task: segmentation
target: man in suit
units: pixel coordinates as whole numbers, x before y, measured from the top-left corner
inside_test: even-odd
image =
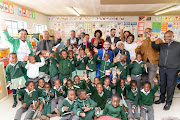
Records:
[[[121,41],[120,38],[115,36],[116,32],[116,29],[112,28],[114,29],[111,29],[110,34],[111,35],[106,38],[106,41],[109,41],[111,43],[118,43],[116,42]]]
[[[99,49],[98,48],[98,53],[99,59],[104,59],[104,55],[105,53],[109,53],[110,57],[110,60],[112,64],[113,58],[113,53],[110,49],[109,51],[110,46],[110,42],[109,41],[105,41],[103,47],[105,48]],[[97,71],[96,76],[99,77],[100,77],[100,73],[99,68],[100,70],[100,65],[98,62],[97,67]],[[108,77],[112,78],[112,74]]]
[[[36,50],[35,49],[36,52],[44,50],[47,50],[48,52],[52,52],[52,48],[61,42],[61,40],[62,40],[59,32],[57,31],[55,35],[55,38],[58,40],[49,40],[49,36],[50,36],[48,31],[46,29],[45,32],[44,30],[42,34],[43,36],[43,40],[42,40],[37,43]]]
[[[75,37],[76,32],[73,30],[71,30],[71,37],[69,38],[70,42],[71,45],[76,44],[78,44],[79,40],[77,37]]]

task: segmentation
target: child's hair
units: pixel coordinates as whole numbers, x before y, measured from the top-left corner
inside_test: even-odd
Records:
[[[91,51],[90,52],[90,53],[93,57],[93,52]]]
[[[85,34],[85,36],[89,36],[89,34]]]
[[[94,79],[96,79],[96,78],[100,80],[99,77],[95,77]]]
[[[97,83],[96,88],[98,85],[102,85],[103,87],[103,84],[99,83]]]
[[[62,49],[60,53],[62,56],[62,52],[66,52],[66,53],[68,52],[64,49]]]
[[[145,84],[149,84],[151,88],[151,83],[149,81],[145,81],[143,84],[144,87]]]
[[[45,86],[48,85],[51,87],[50,83],[45,82]]]
[[[73,54],[73,50],[69,50],[68,53],[68,54],[72,52]]]
[[[120,99],[119,95],[117,94],[113,94],[111,98],[112,100],[115,96],[116,97]]]
[[[68,79],[67,82],[71,82],[73,85],[73,83],[71,79]]]
[[[136,57],[139,55],[141,55],[142,58],[142,54],[140,53],[136,53]]]
[[[29,55],[29,59],[31,57],[35,57],[33,55]]]
[[[32,81],[27,81],[25,84],[26,88],[30,83],[35,83]]]
[[[127,55],[125,54],[121,54],[122,56],[126,56],[126,60],[127,59]]]
[[[61,84],[61,80],[60,79],[56,79],[55,81],[59,81]]]
[[[127,37],[127,38],[131,36],[133,40],[132,42],[134,42],[134,35],[133,34],[129,34]]]
[[[78,77],[80,76],[76,75],[75,74],[74,79],[77,77]]]
[[[13,55],[18,55],[15,53],[9,53],[9,58]]]
[[[78,50],[80,51],[84,51],[85,52],[83,49]]]
[[[38,80],[38,84],[40,80],[46,81],[43,79],[45,78],[41,78]]]
[[[130,83],[130,85],[131,87],[133,83],[137,85],[137,81],[136,80],[132,80]]]
[[[70,93],[68,92],[74,91],[75,93],[77,92],[73,89],[69,89],[67,92],[68,95]]]
[[[84,92],[86,91],[84,89],[80,89],[78,90],[77,91],[77,96],[79,97],[83,91]]]
[[[123,78],[121,78],[120,81],[123,80],[125,83],[125,79]]]

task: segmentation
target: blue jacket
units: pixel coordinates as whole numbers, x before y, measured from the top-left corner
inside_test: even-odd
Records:
[[[126,62],[129,64],[130,62],[130,55],[129,51],[125,50],[123,53],[122,50],[121,50],[117,48],[116,47],[115,51],[113,51],[115,57],[120,51],[120,54],[126,54],[127,56]]]

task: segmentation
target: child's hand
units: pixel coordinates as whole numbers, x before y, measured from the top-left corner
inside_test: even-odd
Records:
[[[118,75],[121,75],[122,70],[121,72],[120,69],[116,69],[118,70],[116,71]]]
[[[11,81],[7,81],[9,82],[7,83],[11,85],[13,83]]]
[[[89,70],[89,68],[86,64],[86,70]]]
[[[69,107],[66,106],[64,107],[63,108],[64,111],[68,111]]]
[[[22,107],[25,108],[26,108],[26,104],[23,104]]]
[[[71,116],[73,116],[74,115],[72,110],[71,112]]]
[[[41,77],[45,78],[46,76],[46,74],[45,74]]]
[[[27,56],[23,56],[23,60],[26,62],[27,62],[29,57]]]
[[[114,57],[113,59],[113,63],[116,63],[117,61],[117,57]]]
[[[100,112],[101,108],[100,107],[96,110]]]
[[[120,26],[120,30],[123,30],[125,28],[124,23],[121,23]]]
[[[98,49],[94,47],[94,52],[97,53],[98,53]]]
[[[79,77],[81,81],[83,80],[83,76],[81,74],[80,77]]]
[[[83,72],[84,76],[84,79],[87,79],[87,73],[85,72]]]
[[[91,110],[93,108],[91,107],[83,107],[81,108],[86,110],[84,110],[85,112]]]
[[[131,78],[128,74],[127,78],[127,82],[130,83],[131,82]]]
[[[63,81],[63,85],[66,85],[67,82],[67,78],[64,78]]]
[[[112,78],[112,83],[115,84],[116,84],[116,78]]]
[[[46,91],[44,92],[48,94],[50,92],[48,90],[44,90]]]
[[[85,113],[81,113],[79,114],[81,117],[85,117],[87,115]]]
[[[134,57],[131,57],[131,62],[132,64],[135,59]]]
[[[61,92],[64,93],[64,91],[61,87]]]
[[[144,106],[141,106],[141,109],[144,109]]]
[[[58,47],[54,46],[52,49],[52,51],[56,52],[58,50],[56,48]]]
[[[177,74],[180,75],[180,72]]]
[[[132,111],[135,112],[135,108],[133,106]]]
[[[47,102],[49,102],[49,100],[47,99],[44,100]]]
[[[111,47],[111,49],[114,51],[116,47],[114,42],[113,44],[112,42]]]
[[[154,83],[157,85],[158,83],[158,79],[157,78],[153,78]]]
[[[144,64],[144,68],[147,69],[147,64]]]
[[[56,64],[56,65],[59,69],[59,64],[57,63]]]

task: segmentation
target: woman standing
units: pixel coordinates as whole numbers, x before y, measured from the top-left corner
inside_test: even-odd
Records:
[[[96,30],[94,34],[94,37],[96,37],[91,39],[91,43],[98,49],[99,49],[103,48],[104,40],[105,39],[101,39],[102,35],[102,31],[100,30]]]

